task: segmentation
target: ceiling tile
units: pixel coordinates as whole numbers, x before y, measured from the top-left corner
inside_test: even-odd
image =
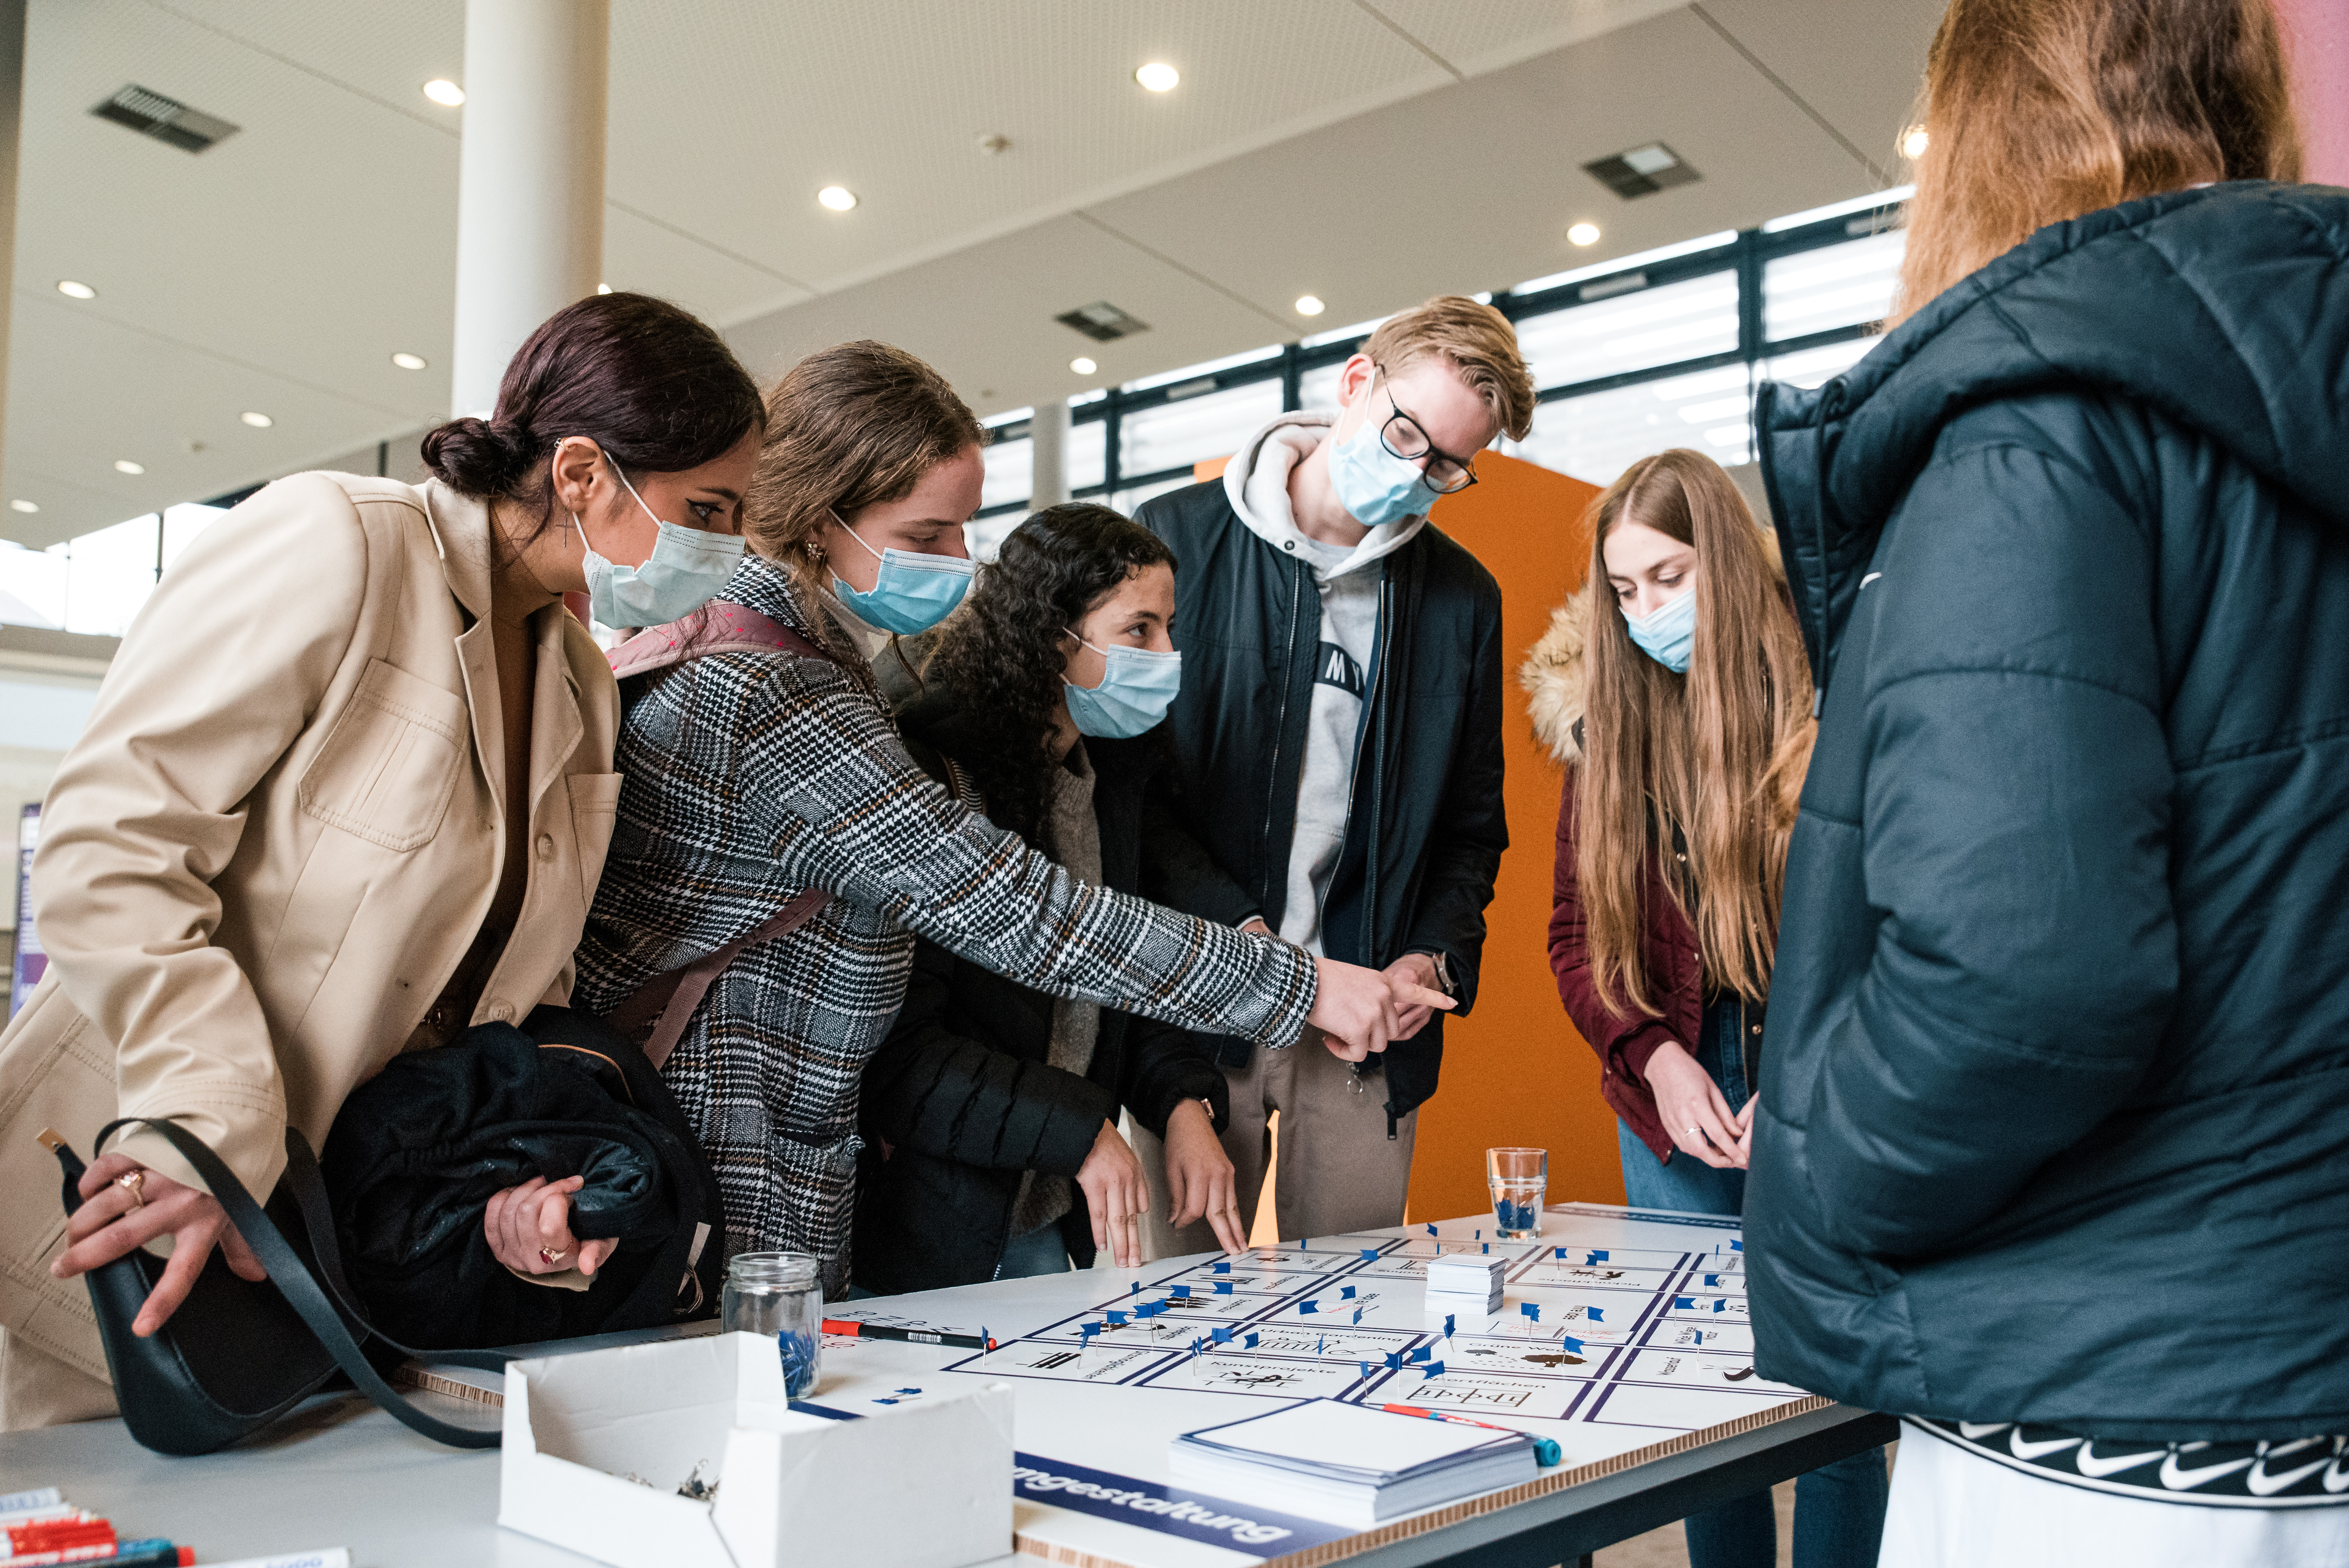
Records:
[[[1897,149],[1900,135],[1909,124],[1922,80],[1928,49],[1946,6],[1946,0],[1870,0],[1860,5],[1843,0],[1703,0],[1702,10],[1897,182],[1907,178]]]
[[[1863,168],[1702,22],[1682,9],[1088,210],[1111,225],[1272,312],[1288,314],[1298,294],[1313,292],[1329,304],[1319,322],[1340,323],[1381,315],[1436,293],[1496,290],[1543,275],[1867,192],[1872,182]],[[1582,170],[1583,163],[1651,139],[1664,139],[1702,175],[1699,182],[1626,201]],[[1587,251],[1568,244],[1566,229],[1584,220],[1599,225],[1603,241]]]

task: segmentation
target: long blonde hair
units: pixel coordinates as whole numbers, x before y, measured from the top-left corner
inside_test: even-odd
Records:
[[[1930,51],[1920,121],[1928,140],[1917,165],[1894,325],[1948,288],[2046,225],[2156,192],[2237,179],[2299,180],[2300,153],[2275,17],[2269,0],[1951,0]]]
[[[1591,970],[1599,995],[1619,1013],[1658,1014],[1642,959],[1644,862],[1661,855],[1670,896],[1695,925],[1708,988],[1765,997],[1774,958],[1788,830],[1765,793],[1775,758],[1802,746],[1810,729],[1811,681],[1797,628],[1763,535],[1736,485],[1718,464],[1693,450],[1675,449],[1640,460],[1594,501],[1584,666],[1584,746],[1577,794],[1577,869]],[[1671,674],[1632,644],[1602,553],[1608,535],[1627,523],[1642,524],[1695,549],[1696,625],[1686,675]],[[1687,841],[1686,872],[1671,856],[1675,826]]]

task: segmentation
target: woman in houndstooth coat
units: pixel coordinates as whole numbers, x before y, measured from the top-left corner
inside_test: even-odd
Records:
[[[926,776],[905,751],[868,661],[895,655],[892,637],[851,612],[842,590],[882,619],[889,601],[881,552],[915,569],[963,559],[961,525],[979,506],[983,429],[940,377],[917,359],[878,343],[854,343],[819,353],[793,367],[769,395],[769,438],[745,513],[753,550],[723,595],[823,650],[825,657],[778,649],[714,654],[625,682],[617,765],[625,777],[612,847],[578,955],[578,1005],[607,1011],[652,977],[732,942],[810,890],[832,899],[795,930],[748,947],[708,991],[663,1068],[714,1165],[727,1203],[727,1251],[792,1250],[818,1256],[827,1297],[846,1291],[861,1070],[887,1036],[905,992],[916,934],[1034,988],[1279,1048],[1297,1041],[1309,1020],[1358,1057],[1383,1046],[1398,1008],[1428,997],[1358,969],[1080,882]]]

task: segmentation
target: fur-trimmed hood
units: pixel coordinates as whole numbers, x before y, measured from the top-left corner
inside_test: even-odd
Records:
[[[1584,702],[1582,666],[1590,598],[1579,589],[1552,614],[1549,627],[1529,652],[1518,671],[1518,683],[1528,695],[1528,708],[1537,739],[1559,761],[1578,765],[1581,752],[1576,733]]]
[[[1582,752],[1576,732],[1584,709],[1583,659],[1591,600],[1586,591],[1578,587],[1565,603],[1552,612],[1549,627],[1529,651],[1518,672],[1518,683],[1528,695],[1528,708],[1536,738],[1557,760],[1578,766]],[[1777,538],[1766,526],[1762,531],[1764,557],[1783,591],[1785,576]]]

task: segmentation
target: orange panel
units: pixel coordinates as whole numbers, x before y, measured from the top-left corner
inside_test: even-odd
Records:
[[[1220,478],[1227,467],[1230,457],[1219,458],[1201,460],[1194,465],[1194,482],[1205,482]]]
[[[1447,1024],[1440,1091],[1420,1112],[1409,1209],[1414,1218],[1454,1217],[1488,1207],[1482,1152],[1490,1146],[1524,1145],[1548,1149],[1550,1201],[1623,1202],[1615,1118],[1599,1096],[1597,1059],[1565,1016],[1547,963],[1547,940],[1561,769],[1535,740],[1516,667],[1547,628],[1550,612],[1583,583],[1590,549],[1583,515],[1598,488],[1527,462],[1488,452],[1477,459],[1478,484],[1437,503],[1433,519],[1492,572],[1502,588],[1506,681],[1506,813],[1510,838],[1492,905],[1474,1016]]]

